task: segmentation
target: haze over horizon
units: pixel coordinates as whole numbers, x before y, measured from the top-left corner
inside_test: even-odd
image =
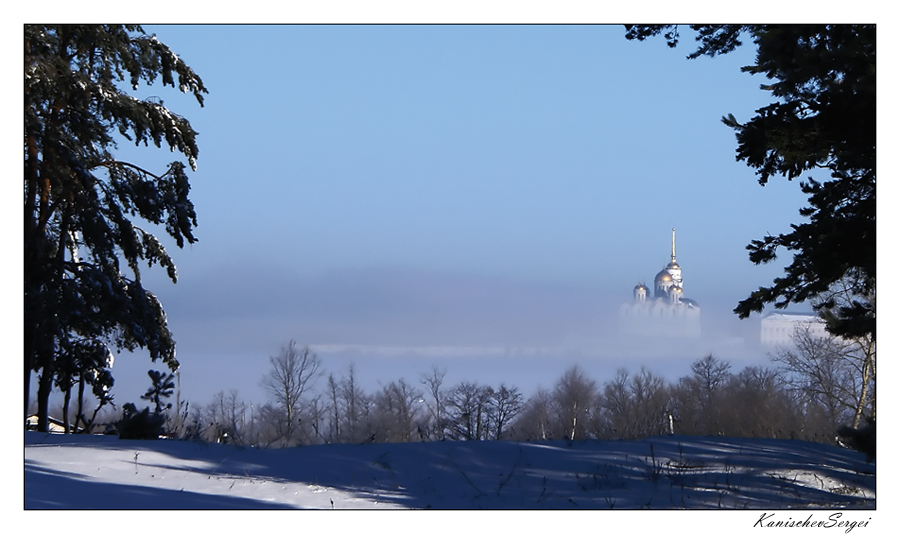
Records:
[[[194,68],[209,89],[204,108],[168,87],[140,88],[139,95],[160,97],[199,132],[198,170],[189,174],[198,219],[198,243],[181,251],[165,240],[180,274],[173,286],[158,267],[141,271],[146,287],[158,295],[167,313],[181,365],[182,399],[207,404],[216,391],[234,389],[254,403],[267,400],[258,384],[281,345],[292,339],[319,352],[325,370],[341,377],[353,362],[367,391],[400,377],[414,383],[434,365],[448,369],[447,384],[466,379],[494,385],[504,382],[531,394],[536,386],[550,387],[569,365],[577,364],[601,384],[622,367],[636,373],[643,366],[672,380],[689,373],[689,363],[710,353],[732,363],[735,372],[747,365],[767,365],[766,352],[758,347],[758,316],[741,322],[731,312],[737,302],[781,273],[790,256],[764,266],[753,266],[744,247],[753,239],[786,231],[806,202],[797,181],[773,180],[762,188],[750,168],[735,159],[736,137],[719,119],[730,112],[743,121],[773,98],[759,87],[767,80],[739,72],[754,57],[751,43],[726,56],[688,61],[692,38],[673,51],[660,39],[629,43],[622,26],[144,26]],[[699,339],[672,341],[621,339],[615,326],[616,313],[638,282],[649,283],[669,259],[672,226],[677,228],[678,259],[684,271],[685,294],[702,307],[703,334]],[[116,404],[138,401],[149,385],[146,370],[159,367],[142,352],[115,356]],[[123,159],[158,169],[172,160],[170,152],[120,143]]]

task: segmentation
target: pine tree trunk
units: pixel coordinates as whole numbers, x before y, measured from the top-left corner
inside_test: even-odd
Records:
[[[29,415],[30,388],[32,360],[31,355],[31,348],[29,340],[30,336],[30,329],[26,326],[24,354],[24,418],[26,427],[27,429],[27,419]]]
[[[37,188],[39,177],[37,144],[33,135],[29,135],[25,137],[28,150],[28,157],[26,161],[27,177],[26,176],[27,192],[24,214],[24,232],[25,248],[24,255],[26,287],[28,286],[30,268],[36,264],[34,256],[39,247],[35,247],[36,226],[34,206],[37,198]],[[27,311],[31,308],[26,303],[24,342],[24,413],[26,421],[29,413],[31,372],[34,366],[35,344],[35,333],[33,319]],[[30,47],[27,40],[26,47]]]
[[[82,427],[85,432],[87,431],[87,425],[84,414],[84,397],[85,381],[83,376],[79,373],[79,387],[77,403],[78,409],[78,413],[75,419],[75,433],[78,433],[78,425],[80,421],[83,425]]]
[[[44,365],[41,366],[42,370],[39,378],[38,401],[38,432],[49,432],[49,423],[48,419],[49,413],[49,398],[52,388],[53,365],[52,364],[52,352],[50,358],[44,357]]]
[[[865,404],[868,391],[868,388],[871,377],[872,356],[871,351],[867,351],[868,353],[864,362],[863,367],[862,385],[860,395],[857,404],[852,426],[854,429],[858,428],[859,421]],[[874,408],[872,416],[874,419]]]
[[[63,418],[64,434],[70,434],[69,417],[68,419],[69,408],[71,397],[71,383],[68,388],[66,388],[64,397],[63,412],[62,416]]]

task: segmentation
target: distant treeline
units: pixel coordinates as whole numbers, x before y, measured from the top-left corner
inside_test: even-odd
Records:
[[[433,368],[413,383],[401,378],[373,392],[364,391],[351,364],[343,376],[321,374],[319,356],[290,342],[277,357],[271,358],[272,370],[263,380],[272,401],[257,407],[241,399],[238,391],[220,392],[205,407],[182,404],[180,413],[169,412],[169,428],[177,437],[261,447],[281,447],[312,444],[454,440],[527,440],[636,439],[663,434],[799,439],[833,443],[839,426],[855,427],[867,417],[875,417],[874,378],[866,383],[859,364],[867,357],[858,346],[800,335],[795,348],[781,351],[773,358],[774,367],[751,366],[734,373],[729,363],[710,354],[693,362],[690,374],[671,382],[645,368],[633,374],[621,368],[612,380],[599,384],[576,365],[564,371],[551,389],[540,389],[528,399],[513,384],[445,383],[445,370]]]

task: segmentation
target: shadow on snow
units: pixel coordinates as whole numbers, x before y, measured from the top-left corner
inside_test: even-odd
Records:
[[[101,448],[111,455],[118,451],[119,462],[127,462],[139,450],[167,455],[162,464],[134,460],[135,467],[167,469],[227,478],[302,483],[313,487],[334,488],[366,499],[413,508],[460,509],[539,509],[746,508],[751,509],[808,508],[875,508],[875,465],[865,463],[863,454],[828,445],[794,440],[669,436],[637,441],[479,442],[436,442],[356,445],[340,444],[269,450],[189,442],[149,442],[40,436],[48,442],[64,441],[67,446]],[[26,508],[104,508],[104,496],[118,508],[186,508],[197,509],[289,507],[266,501],[88,481],[73,477],[72,473],[50,472],[26,461]],[[43,487],[65,484],[66,503],[41,501]],[[42,446],[33,437],[31,446]]]

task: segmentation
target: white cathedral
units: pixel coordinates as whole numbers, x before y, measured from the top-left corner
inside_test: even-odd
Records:
[[[633,293],[634,297],[632,302],[622,304],[620,308],[620,324],[623,331],[628,334],[649,337],[698,337],[700,333],[700,307],[694,300],[684,298],[682,270],[676,260],[675,241],[675,228],[672,228],[672,237],[671,260],[654,278],[654,291],[651,299],[649,287],[641,283],[634,287]]]

